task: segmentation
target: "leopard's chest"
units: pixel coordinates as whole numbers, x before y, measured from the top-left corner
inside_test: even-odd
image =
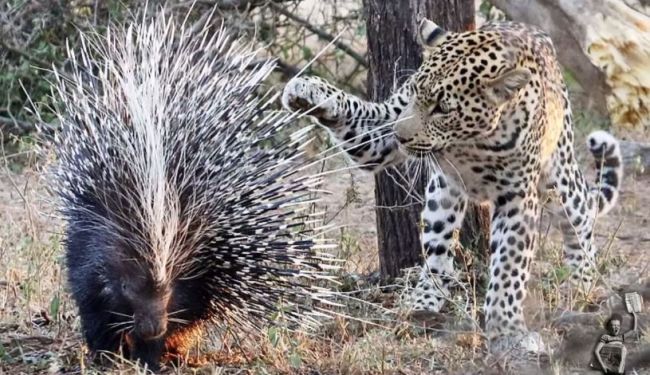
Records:
[[[502,154],[489,153],[475,147],[459,147],[451,151],[446,150],[435,155],[437,161],[444,174],[455,181],[459,187],[463,188],[472,200],[479,201],[493,200],[506,191],[520,190],[537,183],[539,166],[533,157],[523,150],[514,150],[510,153]]]

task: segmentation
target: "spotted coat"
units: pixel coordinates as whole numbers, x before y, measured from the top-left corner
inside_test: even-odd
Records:
[[[548,196],[557,196],[547,204],[556,215],[564,238],[565,261],[572,271],[571,280],[585,290],[593,283],[596,248],[592,242],[594,220],[611,209],[617,198],[622,175],[620,150],[616,139],[601,130],[588,136],[588,146],[595,159],[599,178],[595,186],[588,186],[575,159],[571,108],[561,70],[550,38],[540,30],[518,23],[490,23],[474,31],[459,33],[446,32],[425,19],[420,28],[420,38],[425,48],[425,60],[417,72],[384,103],[371,103],[346,93],[316,77],[292,79],[283,92],[284,107],[294,111],[307,111],[329,130],[333,138],[361,168],[376,171],[410,158],[428,158],[436,162],[425,195],[426,203],[422,213],[423,230],[420,238],[426,258],[424,270],[412,297],[414,309],[439,311],[449,295],[449,286],[455,280],[453,234],[461,226],[468,200],[491,203],[490,279],[485,303],[486,329],[492,348],[515,344],[528,335],[523,312],[523,304],[538,235],[537,229],[542,206]]]

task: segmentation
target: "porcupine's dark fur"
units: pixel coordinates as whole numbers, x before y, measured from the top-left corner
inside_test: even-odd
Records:
[[[282,315],[293,323],[320,314],[309,301],[326,299],[328,292],[308,285],[307,279],[328,278],[328,258],[319,251],[328,245],[317,239],[320,235],[317,218],[308,214],[311,194],[321,178],[300,173],[306,167],[300,146],[305,143],[304,132],[270,149],[267,142],[292,119],[290,115],[263,109],[275,98],[254,95],[261,81],[271,72],[273,64],[254,65],[255,52],[229,39],[223,31],[206,29],[192,32],[184,25],[160,16],[150,21],[111,29],[107,37],[84,35],[82,50],[69,52],[73,74],[57,76],[55,93],[60,99],[59,117],[62,127],[52,147],[57,160],[51,182],[67,224],[66,253],[70,289],[79,309],[83,334],[92,353],[124,351],[127,355],[157,369],[163,354],[181,351],[185,336],[208,321],[256,330],[282,305]]]

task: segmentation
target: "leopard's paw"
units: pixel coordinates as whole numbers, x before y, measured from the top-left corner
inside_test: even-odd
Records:
[[[289,81],[283,90],[282,103],[285,109],[294,112],[304,113],[316,117],[324,126],[335,126],[339,124],[343,121],[345,112],[344,108],[340,104],[340,91],[319,78],[313,77],[298,77]]]

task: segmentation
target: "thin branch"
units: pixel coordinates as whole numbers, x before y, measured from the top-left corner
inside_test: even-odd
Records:
[[[633,236],[629,235],[617,235],[612,237],[615,239],[622,241],[631,241],[646,242],[650,242],[650,237]],[[613,236],[602,234],[600,234],[596,233],[595,236],[598,237],[609,238]]]
[[[248,9],[249,10],[263,5],[268,2],[273,2],[277,3],[286,2],[291,2],[296,0],[192,0],[190,1],[186,1],[172,6],[170,9],[187,8],[193,5],[202,5],[212,7],[216,7],[221,10],[236,10],[240,11]]]
[[[17,136],[21,136],[26,134],[36,129],[35,125],[31,123],[17,119],[0,116],[0,133],[12,135]]]
[[[274,60],[275,66],[275,70],[281,73],[287,80],[292,78],[296,76],[301,71],[295,66],[287,63],[279,59]],[[260,65],[266,64],[272,60],[270,59],[259,59],[253,61],[249,64],[248,64],[247,68],[252,69]]]
[[[269,3],[269,7],[290,19],[302,25],[320,38],[332,43],[338,48],[343,51],[363,66],[367,68],[368,64],[365,58],[346,44],[335,39],[335,36],[324,31],[315,26],[307,20],[295,15],[279,5],[272,2]]]
[[[41,68],[50,70],[52,68],[52,64],[38,58],[20,49],[9,44],[4,40],[4,36],[0,34],[0,46],[12,53],[19,55],[36,64]]]
[[[0,116],[0,137],[7,135],[20,137],[37,130],[37,126],[36,122],[33,122],[21,120],[11,117]],[[44,135],[51,136],[58,128],[56,125],[42,122],[38,125],[43,133]],[[3,140],[7,140],[6,136]]]
[[[289,79],[294,77],[299,74],[300,71],[296,66],[288,64],[282,60],[276,59],[276,70],[280,71],[285,77],[285,78]]]

